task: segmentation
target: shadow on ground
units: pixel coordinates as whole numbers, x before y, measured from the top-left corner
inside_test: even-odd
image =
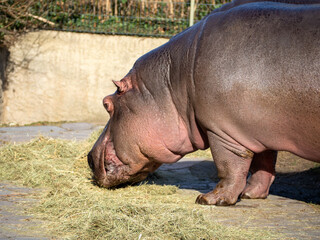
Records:
[[[287,153],[280,155],[279,163],[280,167],[278,167],[275,181],[271,187],[270,194],[310,203],[320,204],[320,166],[313,163]],[[147,180],[149,183],[153,183],[161,185],[175,185],[182,189],[192,189],[204,193],[213,190],[218,181],[217,170],[213,161],[211,160],[204,160],[202,161],[190,159],[183,159],[178,162],[173,164],[167,164],[160,167],[156,172],[149,176]]]
[[[277,173],[275,181],[271,187],[270,194],[276,195],[288,198],[302,201],[310,203],[320,204],[320,167],[311,169],[300,172],[280,173]]]

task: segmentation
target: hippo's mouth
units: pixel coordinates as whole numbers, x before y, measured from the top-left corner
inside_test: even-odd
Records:
[[[92,151],[88,156],[88,162],[93,171],[93,177],[96,183],[101,187],[108,188],[112,188],[121,186],[126,185],[131,185],[140,182],[146,178],[150,172],[152,172],[156,169],[162,164],[154,162],[148,162],[147,164],[140,166],[135,166],[132,170],[132,166],[127,163],[122,161],[117,155],[112,141],[108,140],[105,144],[101,144],[99,148],[96,148],[96,151]]]
[[[105,176],[102,178],[96,178],[96,182],[100,187],[109,188],[121,187],[122,186],[131,185],[140,182],[145,179],[148,175],[148,173],[146,172],[139,172],[131,176],[128,172],[128,166],[126,165],[116,166],[109,164],[105,167]]]
[[[98,185],[102,187],[109,188],[111,188],[127,182],[130,180],[129,169],[130,171],[129,165],[124,164],[118,157],[115,150],[112,142],[108,141],[105,146],[104,151],[101,152],[99,157],[100,167],[102,171],[98,172],[99,173],[94,172],[94,178]]]
[[[108,188],[112,188],[130,185],[143,181],[148,176],[149,172],[147,171],[141,171],[133,174],[129,172],[130,169],[128,165],[123,164],[116,155],[113,155],[112,158],[107,158],[105,161],[105,168],[104,166],[105,173],[104,177],[97,179],[96,180],[96,181],[100,187]],[[117,164],[119,162],[122,164]]]

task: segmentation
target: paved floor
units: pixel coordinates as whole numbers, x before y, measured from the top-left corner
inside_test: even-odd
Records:
[[[102,128],[102,126],[97,125],[89,123],[66,123],[59,126],[34,126],[12,127],[4,127],[0,128],[0,141],[7,142],[24,142],[29,140],[35,138],[40,135],[55,138],[66,139],[83,140],[89,137],[94,130]]]
[[[238,227],[241,229],[257,229],[279,233],[279,239],[320,239],[320,209],[303,201],[298,201],[302,191],[306,188],[298,184],[293,183],[291,178],[285,177],[285,178],[275,182],[272,187],[271,192],[267,199],[254,200],[244,199],[238,202],[235,206],[223,207],[207,207],[212,220],[229,226]],[[157,184],[176,185],[183,191],[197,191],[202,193],[206,193],[212,190],[218,182],[217,171],[212,160],[196,159],[183,159],[176,163],[171,165],[164,165],[155,172],[149,179]],[[305,199],[318,201],[320,196],[318,188],[320,176],[317,175],[310,183],[307,190],[313,191],[314,195],[310,194],[304,195]],[[311,177],[308,173],[306,177]]]
[[[298,175],[303,177],[307,177],[311,183],[310,186],[298,186],[293,184],[297,178],[292,179],[286,175],[273,185],[272,190],[273,195],[271,195],[265,200],[243,200],[237,203],[236,206],[226,207],[208,207],[213,220],[226,225],[237,226],[240,228],[257,228],[284,234],[285,237],[279,237],[279,239],[320,239],[320,212],[318,208],[299,200],[303,200],[299,191],[303,191],[309,187],[308,199],[315,201],[319,201],[320,194],[317,184],[314,189],[312,185],[320,182],[318,175],[308,172]],[[17,203],[23,201],[26,205],[31,204],[33,200],[31,196],[34,190],[23,188],[19,188],[8,183],[0,183],[0,239],[47,239],[43,236],[39,235],[34,229],[41,229],[41,225],[29,216],[24,216],[21,208]],[[182,159],[177,163],[170,165],[164,165],[157,170],[154,174],[150,176],[149,180],[159,184],[167,184],[178,185],[181,190],[188,195],[188,191],[196,191],[204,193],[213,189],[218,181],[216,168],[211,160],[199,159]],[[0,141],[7,142],[20,142],[27,141],[40,135],[56,138],[71,139],[79,140],[86,139],[95,130],[102,127],[97,125],[86,123],[67,123],[60,126],[50,126],[18,127],[0,128]]]
[[[41,223],[37,221],[30,216],[24,214],[25,209],[31,206],[35,201],[31,195],[35,193],[32,189],[20,187],[15,186],[9,183],[0,183],[0,239],[15,239],[19,240],[44,239],[49,239],[42,235],[41,230]]]
[[[5,239],[30,240],[33,239],[49,239],[41,235],[41,223],[38,222],[31,217],[23,214],[25,208],[26,208],[35,201],[34,200],[31,195],[34,194],[34,190],[27,188],[23,188],[15,186],[9,183],[5,183],[1,182],[0,187],[0,240]],[[103,127],[95,124],[87,123],[66,123],[59,126],[34,126],[12,127],[4,127],[0,128],[0,143],[12,142],[19,143],[28,141],[39,136],[45,136],[55,138],[75,140],[83,140],[88,138],[92,132]],[[23,207],[19,203],[23,202]]]

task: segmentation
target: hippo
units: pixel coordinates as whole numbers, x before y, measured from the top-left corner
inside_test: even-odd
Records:
[[[241,198],[254,199],[267,197],[275,176],[275,166],[278,151],[288,151],[310,161],[320,162],[320,1],[312,0],[308,1],[288,0],[266,1],[240,0],[231,2],[212,12],[199,22],[170,39],[167,43],[147,53],[138,59],[127,75],[119,81],[113,81],[117,88],[115,93],[104,98],[102,103],[110,116],[109,121],[88,155],[88,162],[96,182],[100,186],[108,188],[140,182],[164,163],[174,163],[187,154],[197,150],[210,148],[220,180],[213,191],[197,196],[196,203],[207,205],[233,205]]]

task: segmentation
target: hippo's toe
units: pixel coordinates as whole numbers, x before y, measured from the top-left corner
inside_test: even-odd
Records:
[[[237,198],[235,199],[232,197],[225,194],[220,194],[216,192],[213,191],[206,194],[201,194],[197,197],[196,202],[198,204],[204,205],[208,205],[227,206],[236,204]]]

